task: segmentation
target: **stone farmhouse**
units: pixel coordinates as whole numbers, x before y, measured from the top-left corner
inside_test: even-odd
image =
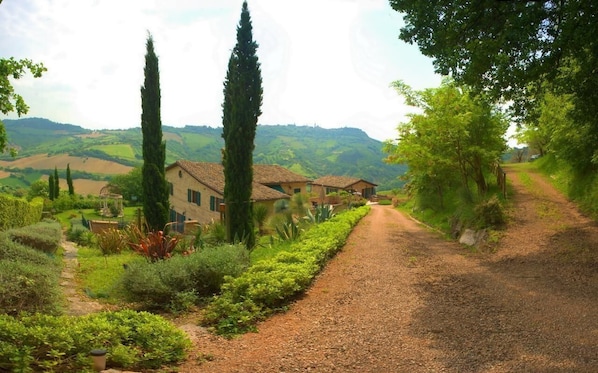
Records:
[[[377,184],[358,178],[343,176],[337,176],[327,175],[329,176],[324,176],[312,181],[312,193],[319,196],[324,195],[328,195],[331,193],[338,193],[342,191],[345,191],[351,194],[358,194],[364,198],[369,199],[376,194],[376,189]]]
[[[165,168],[165,174],[170,190],[170,221],[179,223],[190,222],[202,224],[208,224],[214,221],[219,221],[222,217],[222,210],[224,187],[224,167],[219,163],[197,162],[183,160],[179,160]],[[301,175],[294,173],[279,165],[271,165],[253,164],[253,187],[251,199],[255,203],[265,204],[272,213],[275,201],[282,199],[290,199],[293,194],[308,192],[309,179]]]

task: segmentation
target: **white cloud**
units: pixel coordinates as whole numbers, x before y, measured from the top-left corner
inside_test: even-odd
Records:
[[[234,45],[242,0],[163,1],[69,0],[4,1],[0,8],[0,49],[7,55],[44,62],[49,71],[40,79],[24,78],[14,84],[31,107],[29,116],[41,116],[55,121],[76,124],[88,128],[120,128],[140,126],[140,87],[143,82],[145,43],[148,30],[152,33],[160,63],[162,102],[162,120],[165,125],[220,125],[223,83],[230,51]],[[401,21],[400,15],[391,9],[386,0],[248,0],[262,69],[264,88],[264,102],[259,124],[279,124],[318,125],[324,127],[359,127],[376,139],[393,138],[396,126],[408,110],[389,85],[392,80],[401,79],[418,89],[439,84],[440,78],[433,74],[430,60],[421,56],[415,47],[404,44],[397,38]]]

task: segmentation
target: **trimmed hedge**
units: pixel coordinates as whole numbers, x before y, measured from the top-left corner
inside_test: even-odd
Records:
[[[18,198],[4,194],[0,194],[0,231],[12,228],[28,226],[40,221],[43,209],[43,199],[38,197],[29,202],[22,198]]]
[[[0,372],[34,372],[38,371],[53,372],[93,372],[91,359],[89,355],[91,350],[100,348],[107,350],[107,366],[112,368],[139,369],[156,369],[166,365],[176,364],[184,361],[191,344],[185,333],[162,317],[145,312],[138,312],[130,310],[113,312],[104,312],[77,317],[69,316],[56,317],[42,314],[28,315],[16,318],[0,314]]]
[[[37,250],[12,241],[4,232],[0,237],[0,284],[0,313],[15,315],[21,312],[43,312],[53,314],[60,312],[63,298],[59,285],[59,278],[61,270],[60,264],[49,255]]]
[[[258,262],[239,277],[226,277],[222,289],[222,293],[214,298],[204,311],[202,323],[207,326],[214,327],[217,333],[229,336],[253,330],[256,323],[285,305],[308,287],[313,279],[330,259],[343,247],[352,229],[370,210],[370,206],[364,206],[337,215],[331,219],[313,227],[302,235],[300,239],[292,244],[289,251],[278,253],[275,257]]]
[[[9,229],[6,233],[12,241],[22,244],[49,254],[54,254],[60,245],[62,237],[62,230],[59,222],[51,220],[45,220],[25,227]]]

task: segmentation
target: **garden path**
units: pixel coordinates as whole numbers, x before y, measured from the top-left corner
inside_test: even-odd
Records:
[[[100,311],[104,309],[103,305],[85,296],[79,292],[79,287],[76,281],[76,274],[79,263],[77,257],[77,247],[75,243],[67,240],[63,237],[62,246],[65,250],[64,257],[64,264],[61,276],[60,284],[67,300],[67,314],[69,315],[78,316]]]

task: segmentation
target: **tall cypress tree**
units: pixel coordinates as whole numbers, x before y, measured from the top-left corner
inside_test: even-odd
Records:
[[[147,37],[144,73],[145,77],[144,84],[141,88],[142,111],[141,118],[142,136],[143,134],[142,150],[144,162],[142,169],[143,209],[147,226],[150,231],[163,230],[168,221],[169,196],[167,183],[165,177],[165,163],[166,145],[162,138],[161,109],[161,102],[158,59],[154,50],[153,38],[150,33]]]
[[[49,186],[49,198],[50,200],[54,200],[55,196],[55,186],[54,177],[51,173],[49,176],[48,182]]]
[[[70,196],[73,196],[74,194],[74,189],[73,182],[70,169],[70,164],[67,164],[66,173],[66,179],[68,187],[68,192]]]
[[[54,178],[54,198],[59,198],[60,194],[59,177],[58,172],[56,167],[55,165]]]
[[[225,148],[223,152],[223,161],[225,180],[224,197],[227,208],[227,231],[229,240],[244,239],[248,248],[254,247],[255,241],[254,223],[252,213],[251,199],[253,175],[253,158],[254,142],[258,118],[261,114],[262,95],[263,93],[260,66],[256,52],[258,45],[253,39],[251,19],[246,1],[243,1],[241,16],[237,29],[237,42],[230,56],[227,74],[224,85],[223,120],[223,136],[225,143]]]

